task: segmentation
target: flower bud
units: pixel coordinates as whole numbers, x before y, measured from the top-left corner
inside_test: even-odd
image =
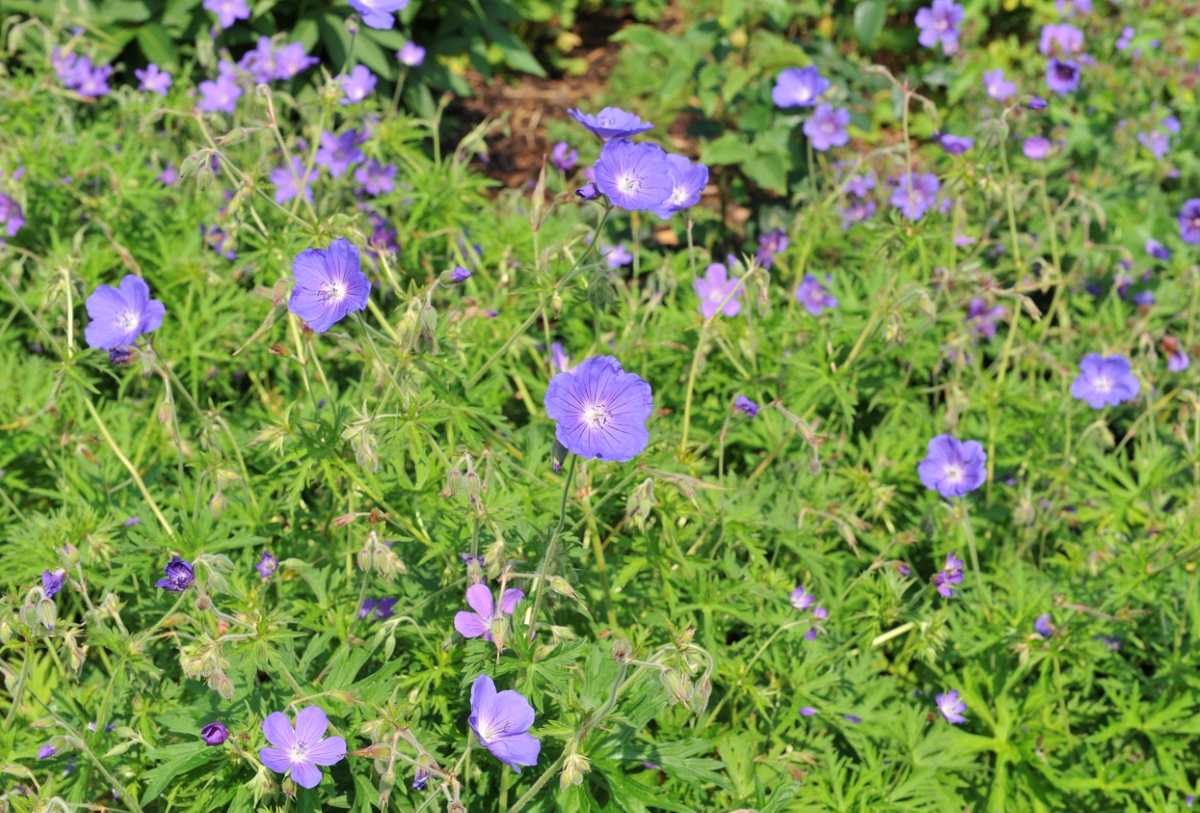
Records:
[[[352,36],[359,34],[359,26],[360,20],[357,14],[351,14],[345,21],[345,30]]]
[[[575,193],[577,197],[584,201],[590,201],[595,199],[600,195],[597,185],[590,181],[580,188]]]
[[[664,669],[660,675],[661,680],[669,695],[669,704],[673,705],[680,702],[686,705],[692,693],[692,688],[689,680],[674,669]]]
[[[389,758],[392,752],[391,746],[386,743],[374,743],[367,747],[353,752],[354,755],[378,760],[384,760]]]
[[[213,605],[211,598],[206,593],[199,593],[195,601],[195,605],[196,609],[203,612],[211,609]]]
[[[444,271],[440,276],[440,282],[444,284],[459,284],[464,282],[472,276],[472,272],[460,265],[457,265],[452,269]]]
[[[553,591],[570,599],[577,600],[578,596],[575,590],[564,577],[556,575],[549,578],[549,586]]]
[[[491,620],[490,629],[493,640],[498,650],[503,650],[508,633],[508,618],[502,613],[498,613],[496,617]]]
[[[13,633],[12,627],[7,620],[3,621],[0,621],[0,643],[7,643],[12,639]]]
[[[55,603],[52,600],[44,598],[37,603],[36,614],[39,622],[45,626],[48,630],[53,630],[57,617],[57,611]]]
[[[360,570],[365,572],[371,569],[372,553],[370,545],[363,547],[357,554],[357,563]]]
[[[425,306],[421,313],[421,323],[425,331],[431,335],[435,333],[437,328],[438,316],[436,309],[430,306]]]
[[[452,469],[447,476],[447,493],[451,499],[457,499],[463,492],[464,486],[462,473],[457,469]]]
[[[37,607],[31,603],[24,603],[18,613],[21,620],[27,627],[31,628],[36,627],[38,622],[37,615]]]
[[[632,654],[632,644],[626,637],[619,637],[613,642],[612,654],[617,663],[624,663],[628,662]]]
[[[560,471],[569,454],[569,450],[555,437],[551,452],[553,471],[557,472]]]
[[[564,305],[564,301],[559,293],[556,292],[552,295],[550,304],[556,318],[561,314]]]
[[[221,514],[227,505],[227,499],[221,491],[217,491],[210,500],[209,504],[210,510],[214,518],[219,518]]]
[[[703,714],[708,704],[713,687],[710,679],[706,673],[696,684],[693,695],[693,710],[698,715]]]
[[[81,558],[79,549],[68,541],[60,551],[60,556],[65,563],[73,565],[79,563]]]
[[[200,191],[204,191],[208,189],[213,180],[214,174],[210,166],[207,165],[200,167],[196,174],[196,180],[197,186]]]
[[[377,472],[379,464],[379,459],[373,448],[365,441],[358,446],[356,453],[356,459],[360,467],[365,469],[372,473]]]
[[[563,791],[572,786],[582,785],[584,774],[590,772],[590,764],[586,757],[576,753],[568,756],[564,763],[564,767],[560,775],[560,787]]]
[[[234,695],[234,688],[232,682],[223,671],[216,671],[210,675],[206,682],[210,689],[217,691],[220,696],[227,701],[232,699]]]
[[[474,470],[469,470],[465,476],[466,491],[469,499],[473,503],[478,502],[481,492],[482,484],[479,476]]]

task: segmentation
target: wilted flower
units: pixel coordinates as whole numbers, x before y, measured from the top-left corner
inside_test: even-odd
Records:
[[[738,278],[728,279],[726,266],[720,263],[713,263],[707,267],[704,278],[693,280],[693,290],[700,299],[699,311],[705,320],[710,319],[719,311],[730,317],[738,315],[741,307],[740,298],[742,294],[742,280]]]
[[[158,580],[155,586],[162,589],[174,592],[183,592],[194,584],[194,571],[192,565],[178,557],[173,557],[165,568],[165,578]]]
[[[296,197],[302,187],[304,199],[311,202],[312,198],[312,192],[309,186],[317,177],[319,173],[315,168],[311,170],[306,179],[303,162],[299,158],[291,157],[291,169],[286,164],[273,170],[270,176],[270,180],[276,187],[274,198],[277,203],[281,204]]]
[[[625,138],[615,138],[606,142],[595,165],[597,187],[615,206],[632,211],[655,209],[669,198],[673,191],[670,168],[664,151],[658,145],[651,143],[635,143]]]
[[[397,59],[403,64],[408,67],[415,67],[419,66],[423,63],[426,53],[426,49],[409,40],[396,53]]]
[[[295,283],[289,301],[289,310],[302,318],[314,332],[323,333],[351,312],[366,309],[372,283],[360,269],[359,250],[345,239],[337,239],[326,249],[307,249],[294,258],[292,267]]]
[[[408,6],[408,0],[348,0],[350,6],[363,15],[363,22],[369,27],[382,30],[391,29],[395,23],[393,14],[402,10]]]
[[[308,706],[297,713],[294,729],[284,712],[273,712],[262,722],[262,730],[271,747],[264,747],[259,750],[260,759],[267,768],[281,774],[289,772],[298,786],[308,789],[316,787],[321,782],[322,774],[318,766],[331,766],[342,760],[346,753],[346,744],[342,737],[324,737],[329,725],[325,712],[317,706]]]
[[[824,152],[835,146],[845,145],[849,139],[847,128],[850,122],[849,110],[841,107],[835,108],[826,103],[821,103],[805,122],[802,129],[814,149]]]
[[[760,405],[752,401],[745,396],[739,393],[736,397],[734,403],[734,410],[740,412],[751,418],[756,417],[760,408]]]
[[[568,171],[574,167],[578,159],[578,150],[570,148],[568,142],[558,142],[553,147],[551,153],[551,162],[554,166],[563,171]]]
[[[373,91],[377,83],[377,79],[367,67],[357,64],[348,76],[344,74],[339,80],[344,94],[340,104],[344,106],[361,102]]]
[[[261,577],[265,580],[275,573],[279,564],[278,560],[270,551],[263,551],[259,562],[253,565]]]
[[[90,321],[85,330],[85,339],[90,347],[107,350],[121,346],[133,344],[140,335],[154,331],[161,326],[165,313],[165,307],[162,302],[149,296],[149,287],[141,277],[127,274],[116,288],[108,285],[99,285],[85,302]]]
[[[1048,613],[1037,616],[1035,621],[1034,628],[1036,632],[1044,638],[1051,638],[1054,630],[1051,622],[1052,616]]]
[[[998,101],[1004,101],[1017,93],[1016,83],[1006,80],[1003,70],[997,69],[990,71],[984,71],[983,79],[986,92],[989,97]]]
[[[959,694],[957,690],[953,690],[947,693],[937,695],[936,700],[938,708],[943,717],[949,722],[955,724],[960,724],[966,721],[962,713],[967,710],[967,705],[963,702],[959,700]]]
[[[459,611],[454,618],[455,629],[466,638],[482,637],[488,641],[493,640],[492,623],[505,615],[512,615],[516,607],[524,598],[524,592],[518,589],[506,589],[502,596],[498,614],[496,611],[491,590],[485,584],[474,584],[466,589],[466,601],[474,612]]]
[[[1192,198],[1185,202],[1178,216],[1178,223],[1181,239],[1190,244],[1200,244],[1200,198]]]
[[[964,18],[964,8],[951,0],[933,0],[932,7],[919,9],[914,20],[921,32],[917,40],[922,46],[932,48],[941,42],[945,56],[953,55],[958,49],[959,26]]]
[[[986,481],[987,475],[986,465],[987,455],[980,443],[974,440],[964,442],[944,433],[929,440],[927,457],[918,465],[918,474],[926,488],[938,491],[940,495],[947,498],[960,497],[976,489]]]
[[[1080,86],[1081,73],[1078,63],[1069,59],[1060,59],[1052,56],[1047,65],[1046,81],[1051,90],[1060,95],[1065,95],[1074,91]]]
[[[964,562],[952,553],[947,555],[944,568],[936,574],[935,581],[937,592],[945,598],[950,598],[955,594],[951,585],[962,583],[964,579]]]
[[[201,729],[201,738],[208,746],[215,746],[223,744],[228,737],[229,733],[227,727],[219,721],[208,724]]]
[[[586,114],[576,109],[568,109],[568,114],[587,129],[603,139],[624,138],[652,129],[654,124],[643,121],[635,115],[614,107],[605,107],[596,115]]]
[[[245,93],[236,82],[234,77],[228,74],[220,74],[216,81],[206,80],[199,83],[199,89],[202,96],[199,107],[202,111],[211,112],[224,112],[230,114],[235,112],[238,99]]]
[[[826,285],[832,285],[832,275],[826,275],[826,282],[824,286],[814,275],[806,274],[795,292],[795,298],[811,315],[818,315],[825,309],[837,308],[838,301],[830,292]]]
[[[709,173],[707,166],[699,163],[694,164],[682,156],[670,154],[665,156],[672,188],[667,197],[651,210],[662,219],[668,219],[676,212],[687,209],[700,201],[702,191],[708,183]]]
[[[64,583],[65,569],[60,569],[53,571],[44,571],[42,577],[42,585],[44,594],[47,598],[51,598],[63,589]]]
[[[815,106],[819,97],[831,86],[829,80],[823,78],[815,65],[802,68],[787,68],[781,72],[772,91],[772,98],[775,104],[782,108]]]
[[[535,712],[524,696],[513,690],[507,690],[497,693],[494,681],[488,675],[481,675],[473,683],[471,697],[471,713],[468,722],[481,744],[491,752],[498,760],[512,768],[519,774],[522,766],[536,766],[540,750],[540,741],[527,732],[535,719]]]
[[[1107,405],[1115,406],[1136,397],[1140,389],[1140,381],[1132,374],[1129,360],[1119,354],[1106,357],[1093,353],[1085,356],[1080,365],[1081,374],[1071,383],[1071,393],[1074,398],[1085,401],[1094,409],[1100,409]]]
[[[166,97],[173,80],[171,74],[160,70],[156,64],[151,63],[144,69],[137,69],[133,72],[139,80],[139,90],[146,92],[153,92]]]
[[[544,400],[547,416],[557,423],[555,433],[557,440],[570,451],[582,457],[625,462],[636,456],[649,444],[649,434],[645,424],[653,409],[653,399],[650,385],[636,374],[624,372],[618,361],[612,356],[601,356],[583,360],[573,373],[559,373],[551,379]]]
[[[969,305],[968,315],[963,321],[972,324],[973,331],[990,339],[996,334],[997,324],[1007,313],[1007,309],[999,305],[988,308],[986,301],[981,298],[973,298]]]
[[[204,0],[203,8],[217,15],[219,26],[223,29],[229,28],[238,20],[248,19],[250,15],[250,10],[245,0]]]
[[[914,221],[920,220],[926,212],[936,201],[941,184],[933,173],[918,174],[910,173],[899,178],[890,200],[891,204],[900,209],[907,219]]]
[[[398,174],[398,168],[395,164],[383,165],[373,159],[367,159],[364,165],[357,168],[354,174],[355,181],[362,185],[364,191],[371,195],[379,195],[393,191],[395,187],[393,179]]]
[[[1051,143],[1047,138],[1040,136],[1034,136],[1024,140],[1022,146],[1022,150],[1025,156],[1034,160],[1040,160],[1046,157],[1049,152],[1051,147]]]

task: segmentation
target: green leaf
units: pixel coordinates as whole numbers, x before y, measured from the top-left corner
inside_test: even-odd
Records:
[[[166,30],[156,22],[149,22],[137,29],[137,39],[142,52],[150,62],[156,63],[161,68],[171,71],[177,71],[179,64],[179,55],[174,43]]]
[[[854,28],[856,36],[862,46],[869,49],[878,35],[882,30],[887,18],[887,8],[884,0],[862,0],[857,5],[854,12]]]
[[[396,75],[396,60],[393,55],[388,54],[373,40],[369,36],[364,37],[361,32],[355,47],[355,57],[379,76],[385,79],[392,80]]]
[[[671,798],[660,791],[652,789],[641,784],[634,778],[617,772],[603,774],[612,791],[611,797],[626,813],[640,813],[648,808],[665,810],[674,813],[693,813],[693,809]]]
[[[741,167],[745,175],[761,187],[775,192],[779,194],[787,194],[787,164],[784,157],[776,153],[769,152],[748,156]]]
[[[212,760],[215,754],[223,753],[221,749],[211,748],[201,741],[185,744],[184,750],[168,762],[149,771],[143,777],[147,783],[141,801],[141,805],[146,805],[158,797],[167,786],[178,777]],[[168,749],[158,749],[163,752]]]
[[[537,60],[512,32],[489,20],[484,20],[482,23],[486,37],[500,49],[506,63],[510,68],[539,77],[546,77],[545,71]]]
[[[748,143],[736,133],[728,132],[705,145],[701,150],[700,161],[707,165],[734,165],[742,163],[752,154]]]

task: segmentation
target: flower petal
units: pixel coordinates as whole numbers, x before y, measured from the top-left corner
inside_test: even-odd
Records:
[[[328,720],[324,711],[319,706],[308,706],[300,711],[296,717],[295,732],[296,741],[307,747],[311,747],[320,741],[328,729]]]
[[[322,776],[320,769],[306,761],[301,761],[295,763],[292,767],[291,775],[296,784],[303,788],[310,789],[315,787],[321,782]]]
[[[530,766],[536,765],[540,751],[540,741],[526,732],[497,738],[488,744],[488,749],[497,759],[511,767],[519,774],[521,765]]]
[[[268,741],[277,748],[287,751],[293,748],[296,742],[296,736],[290,722],[285,714],[281,712],[273,712],[263,722],[261,726],[263,732]]]
[[[486,635],[490,630],[490,626],[477,614],[464,611],[461,611],[455,614],[454,625],[455,629],[466,638],[474,638]]]
[[[310,747],[306,752],[304,757],[305,761],[321,766],[331,766],[341,761],[345,756],[347,752],[345,740],[341,737],[329,737]]]
[[[264,765],[271,770],[281,774],[286,773],[292,766],[292,761],[288,752],[277,748],[267,747],[262,747],[259,752],[260,758]]]
[[[501,604],[501,612],[512,615],[516,607],[523,599],[525,595],[520,589],[506,589],[502,597]]]
[[[488,620],[492,618],[494,609],[494,602],[491,590],[484,584],[474,584],[466,590],[466,600],[469,605],[481,619]]]

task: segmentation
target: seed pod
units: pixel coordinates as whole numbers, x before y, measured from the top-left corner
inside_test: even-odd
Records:
[[[568,756],[564,763],[564,767],[560,775],[560,789],[565,790],[572,786],[582,785],[584,774],[590,772],[590,764],[586,757],[576,753]]]

